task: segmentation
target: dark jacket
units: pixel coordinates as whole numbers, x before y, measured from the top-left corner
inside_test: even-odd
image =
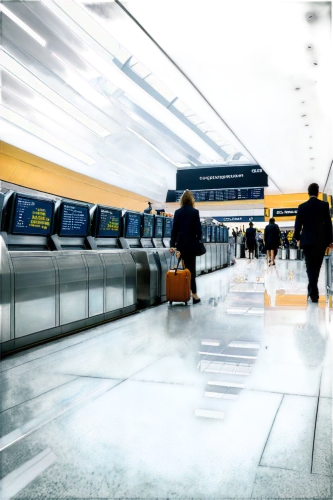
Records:
[[[332,242],[332,224],[330,215],[329,204],[314,197],[310,197],[308,201],[302,204],[298,208],[298,212],[296,217],[294,237],[296,240],[301,242],[301,246],[314,245],[325,248],[329,246]]]
[[[256,229],[252,227],[248,227],[246,230],[246,240],[248,244],[255,244],[256,242]]]
[[[170,247],[176,247],[180,252],[187,253],[196,253],[196,241],[201,238],[202,232],[199,214],[199,211],[191,206],[186,205],[175,211],[172,231],[170,243]]]
[[[280,245],[280,241],[281,235],[280,230],[278,225],[274,223],[269,223],[265,228],[264,236],[265,246],[266,250],[277,250]]]

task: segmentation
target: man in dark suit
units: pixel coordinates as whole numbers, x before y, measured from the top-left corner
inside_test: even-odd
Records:
[[[308,287],[308,294],[313,303],[319,301],[318,279],[326,248],[332,244],[332,225],[329,207],[329,203],[318,200],[319,190],[318,184],[312,183],[308,188],[309,200],[298,207],[298,212],[296,217],[294,238],[297,240],[297,245],[302,247],[305,255],[306,267],[309,282]]]
[[[151,214],[152,210],[152,204],[149,200],[148,203],[148,208],[145,209],[144,212],[145,213]]]

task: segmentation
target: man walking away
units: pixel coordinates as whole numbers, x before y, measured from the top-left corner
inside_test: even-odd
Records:
[[[318,302],[319,298],[318,281],[321,267],[326,248],[332,243],[332,225],[328,202],[318,200],[319,190],[318,184],[313,183],[308,186],[309,200],[298,207],[298,212],[296,217],[294,238],[297,240],[297,244],[303,248],[305,259],[308,278],[308,295],[313,302]]]
[[[254,258],[256,243],[256,230],[257,229],[253,228],[253,224],[251,221],[249,224],[249,228],[246,229],[246,240],[247,246],[249,253],[249,259],[253,259]]]

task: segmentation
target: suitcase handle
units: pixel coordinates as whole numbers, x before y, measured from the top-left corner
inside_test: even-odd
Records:
[[[181,259],[181,255],[178,260],[177,266],[175,270],[175,275],[176,275],[178,270]],[[172,269],[172,261],[173,257],[176,258],[175,255],[175,250],[172,254],[170,264],[171,267],[169,268]]]

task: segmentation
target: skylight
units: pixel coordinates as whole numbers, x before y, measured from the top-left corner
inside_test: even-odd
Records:
[[[46,41],[32,29],[25,23],[15,15],[6,7],[1,3],[0,4],[0,12],[2,11],[3,13],[19,26],[34,39],[40,44],[44,47],[46,46]]]
[[[148,77],[145,78],[145,81],[155,90],[163,97],[169,102],[173,101],[176,96],[174,95],[172,91],[167,88],[156,76],[151,73]]]

